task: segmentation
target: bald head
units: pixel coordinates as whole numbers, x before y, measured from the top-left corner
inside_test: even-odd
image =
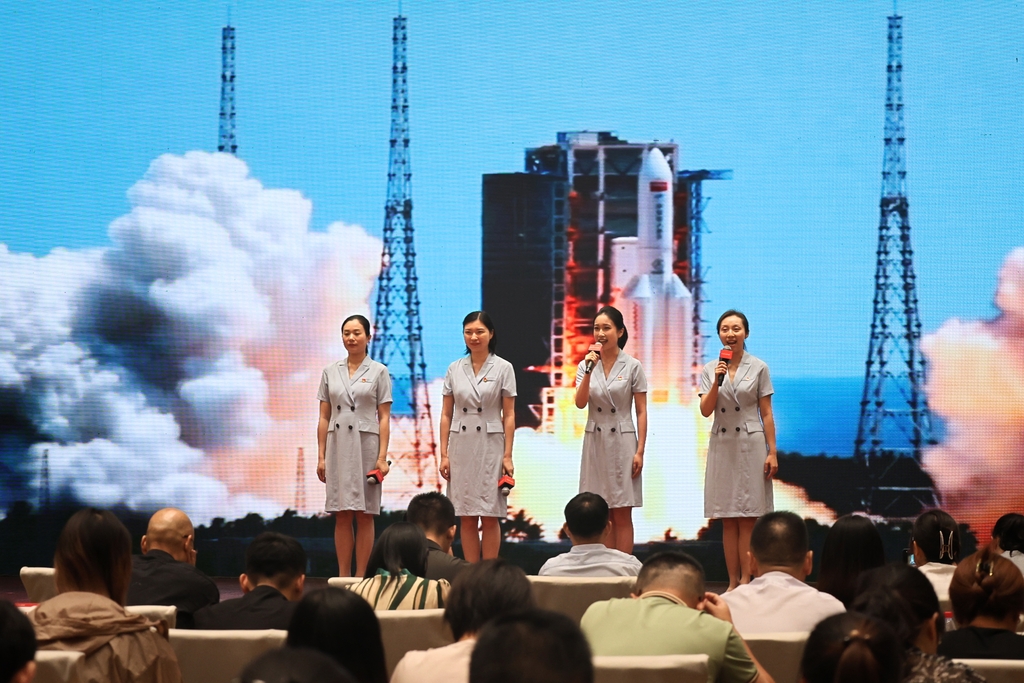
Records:
[[[165,508],[156,512],[149,521],[146,534],[141,540],[142,550],[144,554],[154,550],[160,550],[168,553],[177,560],[194,564],[195,560],[195,555],[193,547],[194,537],[194,530],[191,520],[183,511],[175,508]]]

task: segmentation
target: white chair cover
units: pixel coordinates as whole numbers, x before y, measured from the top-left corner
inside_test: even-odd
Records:
[[[990,683],[1021,683],[1024,679],[1024,660],[975,659],[955,659],[954,661],[968,666],[986,679]]]
[[[363,580],[362,577],[332,577],[328,579],[328,586],[336,588],[346,588],[349,586],[354,585]]]
[[[176,606],[152,605],[134,605],[125,607],[126,611],[132,614],[140,614],[153,621],[157,621],[164,620],[167,624],[168,628],[175,628],[176,624]]]
[[[251,661],[268,650],[280,647],[285,643],[287,631],[272,629],[262,630],[212,630],[170,629],[169,640],[176,653],[181,671],[183,683],[229,683]]]
[[[559,612],[571,617],[578,623],[587,609],[592,603],[613,598],[628,598],[636,582],[636,577],[581,578],[569,577],[544,577],[531,575],[529,577],[535,598],[540,608]]]
[[[595,683],[708,683],[708,655],[659,655],[657,656],[594,656]]]
[[[35,658],[37,669],[35,683],[81,683],[85,678],[82,670],[85,656],[83,652],[52,650],[37,650]]]
[[[800,683],[800,664],[804,649],[809,632],[793,632],[789,633],[754,634],[743,637],[754,656],[776,683]]]
[[[57,595],[53,568],[43,567],[22,567],[20,571],[20,577],[27,593],[29,602],[39,603]]]
[[[422,610],[408,610],[376,611],[379,620],[389,678],[398,663],[407,652],[414,650],[425,650],[445,646],[455,641],[443,617],[444,609],[424,609]]]

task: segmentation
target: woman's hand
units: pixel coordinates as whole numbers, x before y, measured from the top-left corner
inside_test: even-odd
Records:
[[[511,454],[503,457],[502,466],[502,470],[503,474],[513,478],[514,475],[514,468]]]
[[[644,457],[642,453],[638,452],[633,455],[631,473],[631,477],[635,478],[639,476],[642,470]]]
[[[595,351],[589,351],[585,357],[585,361],[589,362],[596,366],[600,359],[600,355]]]
[[[771,480],[776,474],[778,470],[778,462],[777,455],[773,452],[770,451],[765,461],[764,470],[766,480]]]
[[[376,465],[376,469],[381,470],[382,478],[388,474],[390,470],[390,465],[386,459],[382,459],[377,461]]]
[[[718,380],[719,377],[723,377],[727,375],[729,367],[728,363],[720,360],[714,371],[715,379],[714,383],[716,386],[721,383]]]
[[[446,456],[441,456],[439,470],[440,475],[447,481],[450,481],[450,467],[449,458]]]
[[[323,459],[318,459],[316,470],[317,477],[322,483],[326,483],[325,460]]]

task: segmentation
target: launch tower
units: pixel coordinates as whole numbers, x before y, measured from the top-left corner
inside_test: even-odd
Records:
[[[222,28],[222,58],[221,89],[219,123],[218,151],[236,154],[237,150],[235,127],[235,28],[231,26],[229,17],[227,25]]]

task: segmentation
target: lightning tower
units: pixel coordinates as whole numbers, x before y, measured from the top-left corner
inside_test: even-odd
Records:
[[[237,150],[235,127],[235,29],[231,24],[229,15],[227,25],[222,28],[222,58],[221,89],[219,123],[218,151],[236,154]]]
[[[371,356],[389,367],[393,384],[392,422],[392,441],[397,447],[393,455],[414,462],[417,486],[424,484],[424,463],[434,463],[434,484],[439,487],[436,471],[437,458],[425,370],[412,213],[411,178],[406,51],[406,17],[399,15],[393,19],[393,55],[390,146],[381,271],[378,279]]]
[[[929,481],[908,482],[907,474],[917,468],[903,466],[908,458],[919,465],[923,447],[931,440],[930,416],[924,392],[925,360],[920,351],[921,326],[913,262],[907,194],[902,72],[902,18],[895,12],[888,19],[888,55],[884,134],[884,149],[873,313],[857,436],[855,442],[855,456],[864,460],[869,468],[870,487],[861,498],[867,510],[900,514],[898,508],[914,515],[920,508],[936,504],[934,493]]]

